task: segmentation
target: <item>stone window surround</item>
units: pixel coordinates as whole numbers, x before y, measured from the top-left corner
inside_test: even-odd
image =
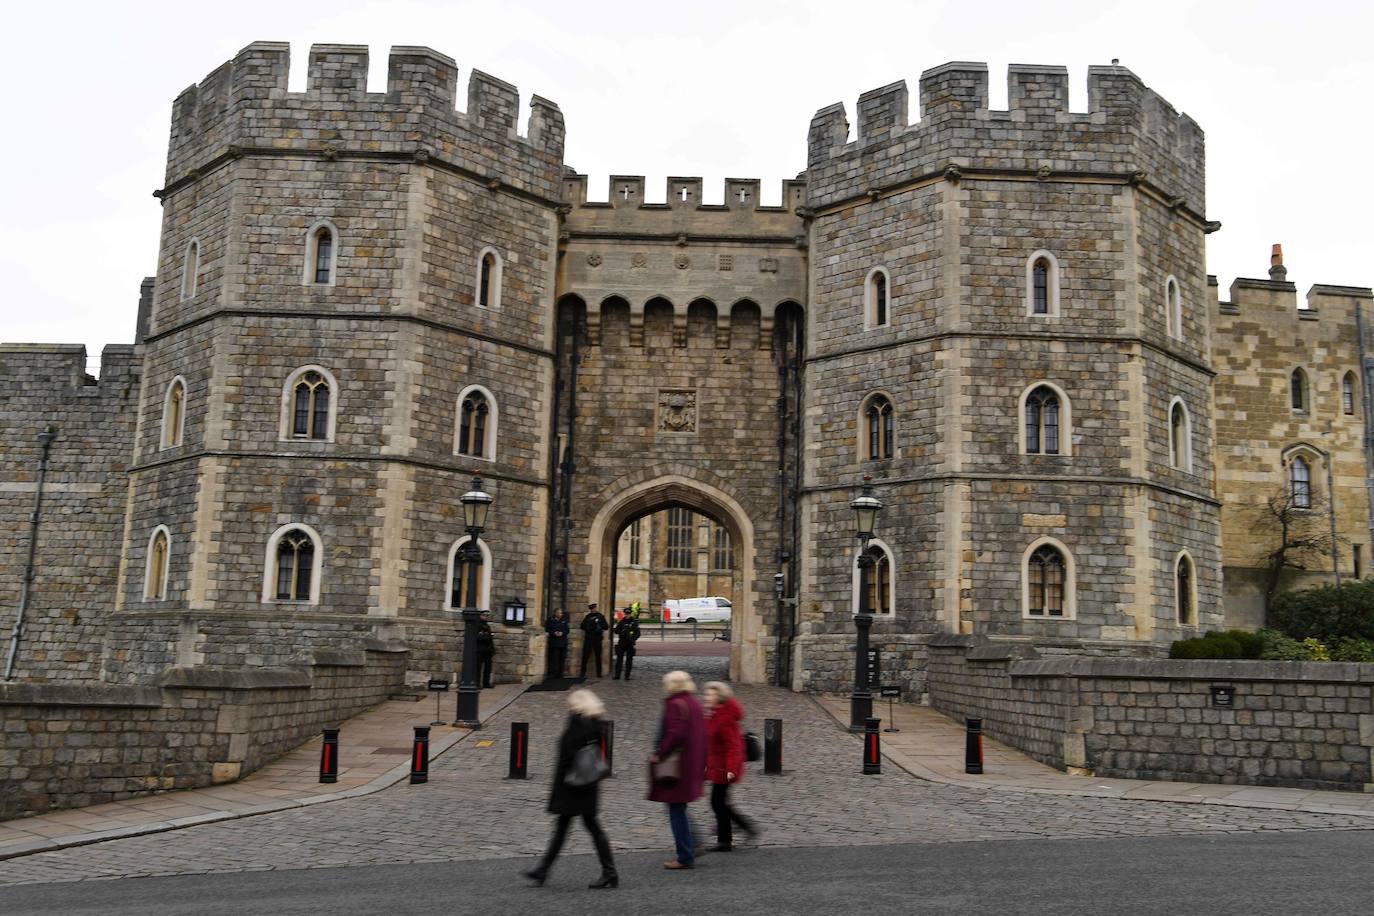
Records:
[[[265,555],[262,596],[263,604],[319,605],[324,552],[320,536],[314,528],[306,524],[298,522],[289,522],[278,527],[268,539]],[[283,536],[292,531],[302,531],[312,540],[313,552],[310,589],[310,596],[308,600],[281,599],[276,598],[277,558],[277,546]]]
[[[1042,458],[1073,457],[1073,429],[1071,401],[1061,387],[1054,383],[1046,380],[1038,380],[1025,387],[1018,398],[1018,410],[1017,414],[1019,454],[1027,457]],[[1057,394],[1060,404],[1059,450],[1057,454],[1028,453],[1026,439],[1026,405],[1029,395],[1039,387],[1048,387]]]
[[[491,246],[485,246],[478,252],[474,280],[473,304],[477,307],[495,310],[500,309],[502,302],[504,260],[499,251]],[[480,304],[481,298],[482,263],[487,254],[493,255],[494,261],[492,273],[490,278],[491,286],[490,290],[489,303],[484,306]]]
[[[1173,574],[1173,582],[1172,587],[1175,593],[1175,617],[1179,626],[1194,628],[1199,626],[1200,615],[1198,603],[1197,566],[1188,550],[1183,549],[1176,554],[1172,568]],[[1182,620],[1180,601],[1177,592],[1179,568],[1185,557],[1190,565],[1189,585],[1190,595],[1190,606],[1192,610],[1192,621],[1186,621]]]
[[[180,301],[185,301],[194,297],[197,291],[200,262],[200,251],[201,245],[198,237],[192,237],[184,248],[182,276],[180,286]]]
[[[1325,452],[1305,442],[1299,442],[1285,447],[1281,453],[1282,484],[1284,493],[1290,497],[1293,491],[1292,468],[1295,459],[1302,458],[1306,463],[1308,470],[1308,482],[1309,505],[1305,507],[1292,507],[1300,511],[1315,511],[1316,503],[1326,496],[1321,486],[1325,474],[1317,473],[1318,469],[1323,468],[1328,457]]]
[[[1076,564],[1072,553],[1062,541],[1050,536],[1043,536],[1033,541],[1024,551],[1020,561],[1020,573],[1022,598],[1021,607],[1023,619],[1038,621],[1070,621],[1076,619]],[[1030,614],[1030,601],[1029,560],[1036,550],[1047,545],[1053,546],[1064,559],[1064,585],[1063,612],[1062,616],[1038,615]]]
[[[1289,403],[1289,409],[1296,414],[1306,415],[1313,413],[1313,395],[1310,375],[1304,367],[1296,366],[1290,370],[1286,377],[1287,385],[1285,396]],[[1302,406],[1294,406],[1292,396],[1292,384],[1295,376],[1300,380],[1301,390]]]
[[[335,377],[329,370],[317,364],[308,364],[298,368],[289,375],[282,388],[279,430],[279,442],[335,442],[337,419],[341,390]],[[326,381],[330,393],[326,436],[323,440],[315,439],[298,439],[292,435],[294,402],[294,389],[297,381],[307,373],[313,371],[319,373]]]
[[[863,300],[864,312],[864,330],[890,327],[893,323],[893,287],[890,274],[886,267],[880,265],[871,268],[865,276]],[[886,321],[880,324],[874,321],[876,305],[874,294],[874,277],[880,274],[884,277],[885,282],[886,296]]]
[[[1181,397],[1175,396],[1170,402],[1166,418],[1166,422],[1168,429],[1168,441],[1170,466],[1177,470],[1192,474],[1194,466],[1191,413],[1186,404]],[[1174,462],[1175,450],[1173,416],[1175,407],[1181,407],[1183,415],[1183,439],[1179,464]]]
[[[1351,416],[1358,414],[1358,385],[1355,370],[1348,370],[1342,377],[1341,410],[1344,415]]]
[[[154,528],[148,539],[145,557],[145,570],[143,596],[145,601],[161,601],[167,598],[172,542],[170,531],[164,523]],[[153,582],[153,548],[158,536],[165,538],[165,548],[160,581]]]
[[[304,239],[304,251],[302,277],[302,285],[317,287],[332,287],[336,285],[338,256],[341,245],[341,236],[336,226],[330,219],[318,219],[307,228]],[[323,228],[331,233],[331,246],[329,268],[329,278],[327,282],[316,282],[315,275],[318,234]]]
[[[1025,262],[1025,315],[1030,318],[1042,320],[1060,317],[1060,266],[1056,257],[1049,250],[1041,249],[1032,253]],[[1037,314],[1034,310],[1034,265],[1042,258],[1048,262],[1049,268],[1047,279],[1047,314]]]
[[[1183,314],[1181,292],[1181,285],[1174,275],[1170,274],[1166,278],[1164,284],[1164,291],[1166,330],[1170,337],[1177,340],[1183,340]]]
[[[860,403],[857,415],[856,462],[861,465],[871,461],[884,461],[899,458],[901,453],[896,444],[897,434],[895,400],[886,389],[878,389],[867,393]],[[892,440],[889,444],[892,454],[891,459],[887,458],[871,456],[868,450],[870,438],[866,413],[871,403],[878,398],[886,399],[892,412]]]
[[[164,396],[159,449],[164,450],[182,446],[187,404],[187,385],[184,376],[177,375],[167,385]],[[174,391],[180,386],[181,396],[180,409],[176,416],[175,429],[169,429],[168,422]]]
[[[499,424],[499,409],[496,397],[487,387],[479,384],[470,384],[460,391],[456,400],[453,440],[453,454],[459,457],[491,462],[496,461],[496,447]],[[463,454],[459,450],[462,419],[462,406],[465,399],[472,393],[481,393],[487,400],[488,414],[482,455]]]
[[[888,603],[889,612],[872,615],[877,619],[888,619],[895,615],[895,602],[897,574],[897,557],[895,552],[885,540],[874,536],[869,541],[870,549],[876,547],[882,550],[887,555],[889,567],[888,596]],[[860,554],[857,548],[853,551],[851,563],[851,606],[857,615],[860,604],[860,581],[858,561]]]
[[[486,611],[491,609],[490,593],[491,586],[492,555],[486,540],[479,538],[478,547],[482,557],[482,568],[479,572],[479,609]],[[456,569],[458,552],[469,542],[470,536],[465,534],[457,539],[449,549],[447,559],[447,568],[444,597],[444,607],[449,610],[463,610],[452,605],[453,588]]]

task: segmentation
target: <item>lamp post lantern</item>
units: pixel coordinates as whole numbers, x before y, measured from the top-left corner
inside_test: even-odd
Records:
[[[862,492],[849,503],[856,515],[856,533],[859,543],[858,569],[859,573],[858,605],[854,618],[856,629],[855,681],[851,699],[851,717],[849,731],[863,732],[866,720],[872,715],[872,694],[870,684],[869,655],[869,632],[874,618],[868,605],[869,578],[873,560],[869,553],[869,542],[872,537],[877,516],[884,505],[874,494],[869,477],[865,476]]]
[[[462,612],[464,626],[461,674],[457,695],[456,726],[476,729],[480,727],[479,700],[477,632],[481,619],[480,597],[478,593],[480,567],[483,561],[478,539],[486,525],[488,511],[494,500],[491,495],[483,491],[480,476],[474,475],[471,489],[460,498],[466,528],[469,538],[463,549],[467,570],[467,593]]]

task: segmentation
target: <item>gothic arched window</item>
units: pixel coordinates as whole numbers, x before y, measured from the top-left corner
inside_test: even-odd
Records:
[[[1195,625],[1194,569],[1191,559],[1185,551],[1177,560],[1175,581],[1176,593],[1177,615],[1178,622],[1183,625]]]
[[[1024,453],[1031,455],[1060,455],[1064,431],[1061,414],[1063,406],[1059,393],[1048,385],[1039,385],[1030,390],[1025,396],[1023,405],[1024,425]]]
[[[298,528],[284,532],[277,541],[275,553],[275,599],[281,601],[310,601],[313,595],[312,587],[316,556],[316,544],[310,533]]]
[[[478,389],[472,389],[462,397],[459,409],[459,419],[457,443],[457,454],[469,457],[487,458],[491,456],[490,441],[495,432],[492,428],[492,403],[485,391]]]
[[[1311,508],[1312,502],[1312,491],[1310,466],[1307,460],[1300,455],[1292,459],[1290,466],[1290,499],[1292,507],[1303,509]]]
[[[1295,368],[1290,375],[1290,407],[1296,411],[1304,411],[1308,409],[1308,395],[1307,376],[1303,369]]]
[[[865,318],[866,326],[872,328],[888,326],[890,317],[890,279],[886,269],[876,266],[868,274],[865,285]]]
[[[874,544],[868,547],[868,554],[872,562],[868,572],[868,592],[866,605],[869,612],[873,614],[888,614],[892,612],[891,602],[892,586],[892,565],[888,553],[882,546]]]
[[[299,376],[292,389],[292,416],[291,437],[298,439],[321,440],[328,439],[331,394],[329,382],[321,373],[310,369]]]
[[[499,308],[501,303],[503,265],[499,255],[493,248],[484,248],[479,256],[477,283],[477,303],[480,308]]]
[[[1183,322],[1181,292],[1180,286],[1177,280],[1171,276],[1166,280],[1165,293],[1166,327],[1170,336],[1181,339],[1183,335]]]
[[[1191,435],[1191,424],[1188,412],[1181,400],[1175,399],[1170,409],[1170,463],[1173,468],[1190,472],[1192,468]]]
[[[186,391],[184,380],[179,376],[169,384],[164,399],[160,447],[164,449],[181,446],[183,437]]]
[[[885,395],[875,394],[867,400],[863,413],[863,420],[866,445],[864,457],[868,460],[892,459],[894,452],[894,413],[891,401]]]
[[[1344,376],[1342,382],[1342,409],[1344,414],[1349,415],[1354,415],[1355,411],[1355,374],[1352,372],[1347,372]]]
[[[1071,585],[1064,553],[1055,545],[1046,543],[1035,549],[1027,560],[1025,573],[1027,589],[1027,599],[1026,614],[1036,617],[1062,617],[1066,615],[1067,599]]]
[[[194,296],[197,290],[200,254],[200,245],[198,240],[193,238],[188,244],[185,251],[183,261],[183,272],[180,290],[180,297],[183,301]]]
[[[328,286],[334,284],[338,242],[337,233],[331,224],[326,222],[317,225],[310,230],[307,237],[305,272],[305,284]]]
[[[478,557],[475,561],[477,580],[476,592],[471,592],[471,578],[474,562],[468,555],[467,547],[470,538],[464,535],[454,543],[449,552],[449,568],[448,607],[453,610],[460,610],[467,607],[475,607],[485,610],[490,610],[490,579],[491,555],[486,542],[478,539]]]
[[[160,525],[155,530],[149,540],[146,563],[144,596],[145,600],[165,600],[167,596],[167,588],[170,554],[170,537],[166,527]]]

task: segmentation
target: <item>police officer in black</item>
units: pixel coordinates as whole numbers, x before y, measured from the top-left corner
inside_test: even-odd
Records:
[[[481,687],[491,688],[494,660],[496,650],[493,632],[489,623],[489,614],[484,611],[481,616],[476,635],[479,666],[479,683]]]
[[[580,625],[584,634],[580,667],[580,675],[585,678],[587,674],[589,656],[594,655],[596,675],[599,678],[603,676],[603,633],[610,629],[609,624],[604,616],[599,612],[597,603],[591,603]]]
[[[549,679],[563,678],[565,669],[568,645],[569,626],[562,609],[558,608],[554,612],[554,616],[546,623],[545,628],[548,635],[550,651]]]
[[[631,608],[615,627],[616,640],[613,679],[621,679],[623,669],[624,680],[628,681],[631,676],[636,643],[640,636],[640,627],[637,608]]]

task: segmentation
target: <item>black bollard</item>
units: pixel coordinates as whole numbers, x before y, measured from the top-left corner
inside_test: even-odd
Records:
[[[880,738],[879,734],[880,718],[870,717],[865,719],[864,752],[862,773],[866,775],[881,774]]]
[[[980,774],[984,772],[983,765],[982,723],[981,718],[966,718],[967,729],[966,738],[966,754],[965,773],[970,774]]]
[[[414,744],[410,777],[410,784],[418,784],[427,783],[429,767],[429,726],[414,726]]]
[[[777,775],[782,773],[783,733],[781,719],[766,719],[764,725],[764,770],[765,774]]]
[[[605,720],[600,741],[601,757],[607,768],[606,778],[613,778],[614,726],[613,720]]]
[[[511,722],[511,739],[508,778],[513,779],[527,779],[527,773],[529,723],[524,722]]]
[[[337,782],[339,765],[338,764],[338,740],[340,728],[323,728],[323,739],[320,764],[319,782],[323,784],[332,784]]]

